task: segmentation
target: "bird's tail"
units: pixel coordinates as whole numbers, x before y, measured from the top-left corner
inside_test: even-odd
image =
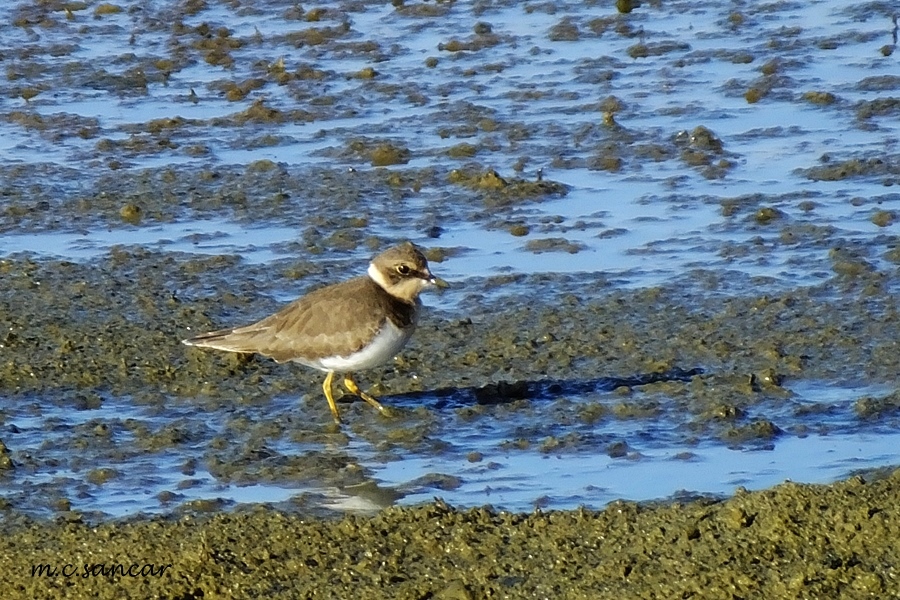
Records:
[[[216,349],[225,351],[236,352],[252,353],[257,350],[248,346],[252,337],[249,333],[238,329],[224,329],[201,334],[194,337],[182,340],[184,345]]]

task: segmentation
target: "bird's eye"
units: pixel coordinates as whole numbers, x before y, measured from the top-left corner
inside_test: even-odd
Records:
[[[405,264],[401,264],[396,267],[397,272],[402,275],[408,275],[410,272],[410,267]]]

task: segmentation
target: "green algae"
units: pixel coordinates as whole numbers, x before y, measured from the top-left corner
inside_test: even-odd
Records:
[[[686,52],[691,48],[688,43],[670,40],[658,42],[639,43],[627,48],[626,52],[631,58],[636,59],[645,58],[664,55],[675,52]]]
[[[370,157],[371,165],[377,167],[408,163],[411,157],[411,153],[408,148],[389,143],[381,143],[367,150]],[[353,148],[357,152],[362,152],[362,148]]]
[[[580,34],[578,26],[572,19],[567,17],[552,26],[548,33],[548,38],[552,41],[556,42],[563,41],[578,41],[580,38]]]
[[[803,94],[803,99],[813,104],[822,105],[829,105],[833,104],[837,101],[837,97],[832,92],[808,91]]]
[[[871,217],[871,222],[880,227],[888,227],[897,221],[897,214],[895,211],[887,210],[877,210]]]
[[[525,201],[537,201],[564,196],[568,191],[568,187],[562,183],[542,179],[537,181],[518,178],[506,179],[493,169],[480,170],[467,168],[465,169],[455,169],[450,172],[448,178],[449,183],[461,186],[481,192],[483,202],[488,206],[500,207],[512,205]]]
[[[861,177],[890,176],[897,177],[900,173],[895,158],[890,155],[851,158],[844,160],[836,160],[830,155],[824,155],[820,160],[823,164],[800,170],[806,177],[814,181],[838,181]]]
[[[543,238],[530,240],[525,245],[525,250],[531,252],[538,254],[548,252],[562,252],[574,254],[587,248],[583,244],[571,241],[564,238]]]
[[[122,7],[118,5],[109,3],[101,3],[96,6],[94,10],[94,16],[99,17],[105,15],[115,14],[120,13],[123,11]]]

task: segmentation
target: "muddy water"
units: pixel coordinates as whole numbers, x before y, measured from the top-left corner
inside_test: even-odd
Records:
[[[436,496],[459,508],[488,504],[510,511],[602,508],[612,501],[731,496],[736,488],[763,489],[783,481],[828,482],[900,462],[898,366],[898,90],[895,18],[884,3],[736,6],[715,3],[646,3],[625,14],[607,5],[494,3],[298,5],[275,3],[4,3],[0,45],[5,67],[0,108],[0,423],[4,507],[13,514],[92,521],[142,513],[220,513],[264,501],[288,512],[331,514],[426,502]],[[393,363],[359,378],[392,409],[384,419],[360,403],[344,404],[345,428],[331,425],[318,374],[263,360],[186,349],[177,342],[195,332],[253,321],[315,286],[357,274],[377,250],[407,237],[428,248],[432,268],[454,286],[425,300],[428,310],[411,345]]]

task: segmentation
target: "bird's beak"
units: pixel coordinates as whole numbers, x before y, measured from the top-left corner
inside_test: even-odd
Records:
[[[446,289],[450,287],[450,284],[441,278],[434,276],[429,269],[428,276],[429,276],[426,280],[429,285],[435,287],[439,289]]]

